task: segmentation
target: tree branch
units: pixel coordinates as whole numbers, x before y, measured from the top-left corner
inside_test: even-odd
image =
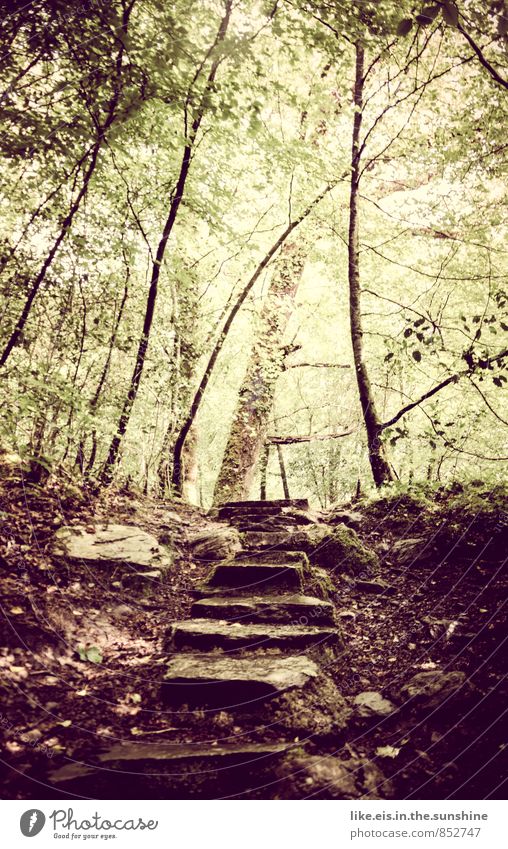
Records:
[[[288,369],[304,367],[315,368],[329,368],[348,369],[352,367],[348,364],[328,363],[316,363],[303,362],[286,365],[285,367],[286,371]]]
[[[434,395],[444,388],[452,383],[458,382],[462,377],[469,376],[478,368],[478,364],[474,364],[472,368],[469,368],[451,375],[447,378],[422,395],[415,401],[408,404],[402,408],[388,421],[381,425],[381,430],[384,430],[397,422],[408,412],[418,406],[426,400]],[[488,366],[508,356],[508,349],[506,349],[499,354],[484,361],[483,362]]]
[[[341,438],[355,433],[358,430],[355,428],[341,433],[327,434],[312,434],[300,436],[299,435],[281,436],[268,436],[266,440],[266,444],[275,445],[300,444],[316,441],[325,441],[325,440]]]

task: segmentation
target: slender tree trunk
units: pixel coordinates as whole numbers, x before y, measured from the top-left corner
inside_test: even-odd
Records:
[[[261,454],[259,466],[260,468],[260,500],[267,500],[267,472],[269,457],[270,443],[265,441]]]
[[[259,333],[253,349],[244,379],[239,392],[239,398],[225,451],[214,494],[214,503],[247,499],[256,465],[266,437],[270,412],[273,404],[276,382],[283,368],[285,354],[282,345],[283,335],[294,307],[294,300],[303,271],[306,255],[305,249],[301,243],[285,243],[275,268],[267,297],[261,312]]]
[[[378,417],[364,354],[361,306],[361,292],[359,254],[359,192],[361,151],[360,144],[360,136],[362,121],[364,74],[364,48],[357,43],[354,95],[354,117],[352,143],[350,201],[349,214],[348,269],[350,305],[350,321],[353,355],[361,407],[366,430],[370,464],[374,481],[378,487],[394,479],[394,475],[388,460],[384,444],[381,437],[382,425]]]
[[[23,332],[33,304],[60,247],[69,232],[74,219],[88,191],[91,179],[95,171],[100,151],[106,139],[108,131],[115,120],[122,90],[123,61],[125,50],[125,45],[130,15],[135,2],[131,2],[124,10],[121,31],[120,45],[116,59],[116,77],[114,93],[108,106],[107,114],[102,124],[97,127],[97,136],[92,148],[83,155],[82,160],[83,166],[88,158],[88,164],[84,171],[81,187],[68,212],[61,224],[59,233],[33,282],[21,313],[0,357],[0,367],[5,364]]]
[[[184,471],[182,489],[182,496],[185,501],[191,504],[199,505],[198,482],[198,474],[199,470],[198,463],[198,435],[197,428],[195,423],[189,434],[184,447],[183,460]]]
[[[182,486],[182,453],[185,440],[198,412],[203,397],[213,372],[215,365],[235,318],[244,302],[262,273],[274,256],[285,243],[289,236],[329,192],[333,186],[329,184],[309,205],[300,216],[289,224],[285,230],[272,246],[257,267],[232,307],[215,344],[194,397],[189,413],[182,426],[175,442],[173,457],[172,485],[175,491],[181,494]]]
[[[89,411],[94,416],[110,369],[111,361],[121,322],[126,302],[128,297],[130,272],[128,265],[126,268],[126,278],[124,286],[124,291],[117,315],[115,319],[111,334],[107,356],[94,394],[89,404]],[[97,432],[94,426],[91,435],[92,445],[88,461],[85,468],[85,453],[86,433],[81,438],[77,449],[76,466],[88,477],[92,472],[96,457],[97,449]]]
[[[287,476],[284,460],[282,448],[281,444],[277,444],[277,451],[280,471],[282,484],[283,486],[284,498],[289,499],[290,495]]]
[[[160,272],[168,241],[173,229],[184,193],[187,179],[191,164],[195,141],[206,110],[207,97],[213,87],[220,61],[217,56],[212,63],[200,102],[189,132],[184,149],[178,178],[170,205],[168,214],[153,264],[142,332],[137,352],[135,364],[127,394],[117,427],[117,431],[112,440],[101,475],[101,482],[106,485],[111,482],[123,439],[126,432],[144,368],[157,297]],[[227,0],[225,14],[221,21],[212,49],[216,48],[224,41],[229,24],[232,7],[232,0]]]

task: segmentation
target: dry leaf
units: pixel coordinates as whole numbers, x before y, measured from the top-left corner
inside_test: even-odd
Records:
[[[393,758],[397,757],[401,749],[388,745],[386,746],[378,747],[375,754],[381,757],[386,757]]]

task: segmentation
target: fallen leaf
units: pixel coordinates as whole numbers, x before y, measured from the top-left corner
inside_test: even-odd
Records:
[[[386,746],[378,747],[375,754],[381,757],[386,757],[393,758],[397,757],[401,749],[388,745]]]

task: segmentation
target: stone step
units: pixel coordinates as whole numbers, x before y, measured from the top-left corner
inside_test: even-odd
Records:
[[[284,594],[277,596],[236,596],[203,598],[193,603],[190,614],[194,617],[202,617],[212,619],[233,620],[247,622],[261,623],[265,622],[307,625],[334,625],[334,608],[331,603],[311,596],[295,594]]]
[[[308,499],[276,499],[267,501],[259,500],[236,501],[226,502],[220,506],[220,512],[226,510],[253,512],[276,512],[285,509],[308,510],[309,506]]]
[[[271,772],[284,756],[295,748],[295,743],[194,744],[156,742],[152,743],[118,743],[95,758],[98,763],[89,764],[71,763],[51,772],[48,777],[48,784],[57,791],[107,799],[149,799],[216,798],[223,795],[254,792],[266,782],[261,780],[262,775]]]
[[[277,648],[284,650],[304,649],[310,646],[336,644],[338,640],[338,633],[335,627],[297,625],[291,624],[241,623],[215,619],[196,618],[177,622],[170,628],[168,650],[194,649],[206,651],[216,649],[227,651],[233,651],[242,649],[263,650],[270,648]]]
[[[229,520],[239,532],[244,532],[249,531],[262,532],[283,531],[284,529],[293,530],[299,527],[299,521],[297,517],[289,516],[278,516],[267,518],[252,516],[243,516],[240,518],[232,518]]]
[[[240,707],[257,708],[255,703],[270,698],[290,689],[303,687],[306,683],[320,674],[315,662],[307,656],[249,655],[237,658],[231,658],[223,655],[199,653],[194,655],[182,653],[169,660],[162,686],[162,697],[172,704],[185,704],[226,710]]]
[[[278,588],[300,590],[302,582],[302,567],[298,564],[276,564],[252,562],[240,562],[232,561],[227,563],[219,564],[213,569],[204,586],[210,586],[233,587],[258,592]]]
[[[305,552],[301,551],[289,551],[276,549],[272,551],[260,549],[251,549],[248,551],[241,551],[236,554],[233,561],[235,564],[242,563],[257,564],[261,563],[283,565],[299,565],[303,567],[309,565],[309,561]]]
[[[245,549],[270,549],[284,546],[287,542],[290,535],[290,530],[270,530],[266,531],[248,531],[242,534],[242,542]]]

